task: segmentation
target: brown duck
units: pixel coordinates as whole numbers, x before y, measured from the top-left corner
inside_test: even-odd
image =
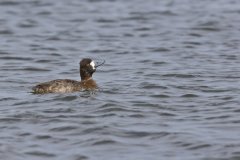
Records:
[[[88,58],[85,58],[80,61],[80,71],[81,81],[72,80],[68,79],[59,79],[41,83],[32,88],[33,92],[33,93],[37,94],[54,93],[67,93],[80,91],[89,90],[96,90],[98,87],[96,83],[92,78],[93,73],[95,72],[97,67],[103,64],[97,65],[95,63],[92,59]]]

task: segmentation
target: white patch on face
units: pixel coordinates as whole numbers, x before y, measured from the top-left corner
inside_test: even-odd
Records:
[[[95,62],[93,61],[91,61],[90,65],[91,65],[94,70],[95,68]]]

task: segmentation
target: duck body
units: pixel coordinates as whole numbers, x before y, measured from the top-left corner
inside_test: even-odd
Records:
[[[58,79],[42,83],[39,84],[32,88],[34,94],[56,93],[66,93],[77,92],[87,90],[96,90],[98,87],[96,83],[92,78],[92,74],[96,71],[95,64],[91,59],[85,58],[87,59],[83,59],[80,63],[80,71],[81,81],[79,81],[68,79]]]
[[[68,93],[81,91],[88,90],[94,90],[98,88],[96,82],[92,79],[91,79],[84,81],[78,81],[67,79],[56,79],[58,80],[54,80],[47,82],[41,83],[34,87],[33,88],[33,93],[37,94],[52,93]]]

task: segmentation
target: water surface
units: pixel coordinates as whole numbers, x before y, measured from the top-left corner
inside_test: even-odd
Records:
[[[22,160],[48,159],[55,160],[118,160],[123,159],[154,160],[159,159],[210,160],[234,160],[240,158],[240,100],[240,53],[240,20],[240,1],[234,0],[202,0],[151,0],[147,1],[141,0],[84,0],[58,1],[39,0],[7,1],[0,1],[0,63],[1,67],[0,74],[1,79],[0,88],[0,151],[1,159]],[[93,57],[107,60],[105,64],[93,75],[101,89],[100,93],[92,94],[85,92],[65,94],[58,94],[36,95],[31,94],[31,87],[41,82],[60,78],[79,79],[78,63],[82,57]]]

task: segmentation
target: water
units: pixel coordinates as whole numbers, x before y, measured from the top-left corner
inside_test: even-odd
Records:
[[[154,160],[158,159],[195,160],[234,160],[240,158],[240,95],[240,37],[240,19],[240,0],[201,0],[134,0],[130,1],[122,0],[73,0],[69,1],[61,0],[54,1],[44,0],[2,0],[0,4],[0,75],[1,79],[0,108],[0,154],[2,160],[37,160],[41,159],[62,160],[118,160],[123,159]],[[61,78],[79,79],[78,63],[82,57],[92,57],[105,59],[107,63],[94,74],[94,78],[102,90],[95,94],[83,93],[35,95],[30,93],[31,87],[40,82]]]

